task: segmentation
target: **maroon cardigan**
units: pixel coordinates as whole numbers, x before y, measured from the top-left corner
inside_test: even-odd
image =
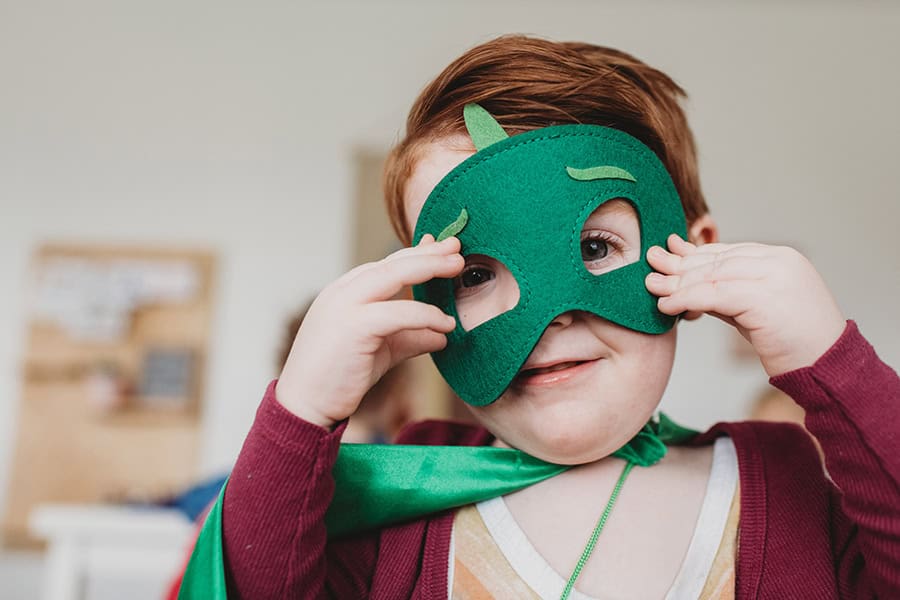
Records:
[[[691,442],[697,445],[711,443],[717,436],[730,435],[737,451],[740,475],[741,509],[736,576],[736,599],[766,598],[824,599],[837,598],[900,598],[900,378],[878,358],[851,320],[841,338],[814,365],[772,378],[771,383],[791,395],[807,411],[806,426],[820,441],[834,485],[823,474],[816,449],[801,427],[760,422],[720,423]],[[331,432],[293,416],[275,400],[274,381],[268,388],[226,488],[223,509],[223,529],[229,597],[250,599],[285,598],[447,598],[452,511],[347,539],[327,542],[323,518],[333,493],[332,469],[344,425]],[[408,427],[397,442],[419,444],[486,445],[494,439],[482,428],[432,420]]]

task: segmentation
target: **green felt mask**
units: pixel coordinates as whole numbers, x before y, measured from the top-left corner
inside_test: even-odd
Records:
[[[675,319],[657,311],[656,298],[647,291],[643,280],[652,270],[644,256],[651,245],[664,245],[671,232],[686,237],[686,221],[677,191],[664,165],[648,147],[624,132],[596,125],[563,125],[544,128],[509,137],[494,119],[477,104],[465,108],[466,126],[478,151],[443,178],[427,198],[416,225],[413,242],[417,244],[423,235],[456,235],[462,243],[461,254],[486,254],[505,264],[520,287],[517,306],[467,331],[459,323],[452,279],[435,279],[413,287],[414,298],[437,306],[457,319],[457,327],[448,336],[447,347],[431,355],[444,378],[464,402],[482,407],[495,401],[509,385],[554,317],[572,310],[587,311],[632,330],[657,335],[672,329]],[[641,252],[639,261],[596,276],[586,269],[581,254],[581,231],[586,220],[599,205],[616,197],[630,201],[640,219]]]

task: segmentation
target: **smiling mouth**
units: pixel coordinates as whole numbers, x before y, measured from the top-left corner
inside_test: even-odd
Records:
[[[588,370],[601,359],[595,359],[593,360],[577,361],[565,362],[546,367],[523,370],[517,375],[515,380],[518,384],[525,385],[550,385],[566,381]]]
[[[546,367],[523,370],[520,374],[522,376],[529,376],[558,371],[570,368],[571,367],[582,364],[589,361],[574,361],[570,362],[565,362]]]

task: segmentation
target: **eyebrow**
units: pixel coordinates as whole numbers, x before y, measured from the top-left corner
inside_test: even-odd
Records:
[[[581,181],[588,181],[602,179],[617,179],[630,181],[636,183],[636,178],[630,173],[627,170],[612,166],[599,166],[582,169],[567,166],[566,171],[571,178]]]

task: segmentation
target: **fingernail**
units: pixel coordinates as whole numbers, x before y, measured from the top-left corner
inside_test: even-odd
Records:
[[[658,273],[654,272],[648,274],[647,279],[648,281],[655,282],[661,282],[664,280],[664,276]]]

